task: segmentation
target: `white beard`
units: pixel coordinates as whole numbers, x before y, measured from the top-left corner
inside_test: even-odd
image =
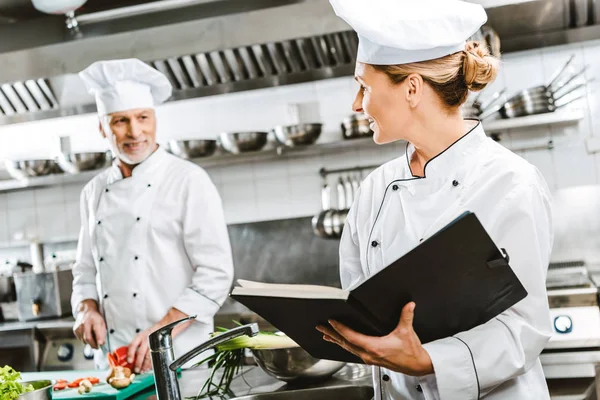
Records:
[[[147,153],[141,159],[137,160],[133,160],[125,154],[121,153],[116,143],[116,139],[115,135],[110,132],[108,139],[110,146],[111,151],[114,157],[119,159],[126,164],[131,165],[136,165],[141,163],[147,159],[153,152],[153,149],[148,149]]]

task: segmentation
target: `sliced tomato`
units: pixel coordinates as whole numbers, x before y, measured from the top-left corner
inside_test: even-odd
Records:
[[[56,391],[62,390],[66,388],[67,387],[67,383],[65,382],[58,382],[53,386],[53,390]]]
[[[68,380],[62,379],[58,379],[56,382],[57,384],[62,383],[68,383]]]
[[[118,364],[118,365],[125,366],[122,364],[127,363],[127,360],[128,352],[128,348],[126,345],[115,350],[115,352],[113,353],[117,360]]]
[[[113,354],[115,361],[117,366],[127,367],[131,369],[132,369],[133,365],[127,362],[128,354],[128,347],[126,346],[122,346],[114,351]]]
[[[85,378],[93,385],[98,384],[100,380],[99,378],[95,377],[87,377],[89,378]]]

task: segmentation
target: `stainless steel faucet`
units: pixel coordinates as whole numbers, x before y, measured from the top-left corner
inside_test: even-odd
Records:
[[[177,359],[174,358],[172,333],[172,329],[176,326],[180,324],[196,318],[196,316],[190,316],[162,327],[149,335],[149,346],[151,353],[151,359],[154,372],[157,396],[158,400],[182,400],[176,371],[182,366],[195,357],[205,351],[213,348],[233,338],[245,335],[250,336],[255,336],[259,332],[257,323],[253,323],[235,328],[213,337],[206,341]]]

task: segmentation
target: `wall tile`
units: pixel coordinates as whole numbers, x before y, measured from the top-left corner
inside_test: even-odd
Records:
[[[8,198],[8,194],[6,193],[0,193],[0,211],[5,211],[7,210]]]
[[[66,204],[62,203],[60,204],[48,204],[38,207],[37,212],[38,231],[40,240],[55,240],[60,238],[64,238],[68,235],[69,225],[68,219],[66,218],[67,214]]]
[[[0,244],[5,244],[9,242],[9,233],[8,218],[8,214],[4,209],[0,209]]]
[[[503,63],[503,69],[506,85],[509,95],[524,89],[539,85],[545,84],[543,61],[541,51],[537,50],[532,50],[534,51],[505,55]]]
[[[63,185],[62,188],[65,202],[70,203],[75,203],[79,204],[80,199],[81,197],[81,193],[83,189],[85,184],[71,184],[67,185]]]
[[[247,219],[258,218],[258,212],[256,200],[256,192],[253,180],[241,180],[239,181],[224,182],[222,188],[221,194],[227,223],[236,223],[246,221]]]
[[[261,219],[280,219],[289,218],[292,214],[290,203],[291,203],[290,187],[291,183],[287,177],[275,178],[267,180],[255,180],[256,196],[256,203],[258,212]]]
[[[74,238],[78,238],[81,227],[80,208],[79,202],[68,202],[65,204],[66,212],[66,229],[65,236]]]
[[[291,197],[290,199],[291,217],[300,217],[313,215],[320,211],[321,198],[320,193],[322,182],[320,176],[316,174],[312,175],[291,177],[290,182],[290,191]]]
[[[9,210],[17,209],[22,208],[35,207],[35,200],[34,191],[30,190],[21,190],[23,191],[9,192],[7,195],[7,206]]]
[[[253,169],[255,181],[259,182],[262,181],[275,179],[279,178],[283,178],[287,179],[289,175],[288,163],[284,160],[274,160],[276,161],[260,162],[253,162],[251,168]]]
[[[52,186],[54,187],[36,188],[34,191],[35,203],[37,207],[47,206],[48,205],[59,204],[63,205],[65,201],[65,193],[62,186]]]
[[[8,224],[9,242],[19,242],[36,238],[39,234],[37,216],[37,209],[34,207],[28,207],[24,208],[12,208],[8,213]]]
[[[558,140],[553,151],[555,161],[556,187],[561,188],[584,185],[597,184],[598,180],[596,172],[596,166],[593,157],[589,157],[583,140]]]
[[[289,174],[292,179],[298,176],[318,176],[318,172],[325,164],[325,160],[327,156],[319,155],[314,156],[302,159],[296,158],[292,158],[287,160]]]
[[[220,167],[221,178],[221,182],[224,183],[242,181],[251,182],[254,178],[254,172],[252,164],[241,163],[227,166]]]
[[[558,189],[556,179],[556,175],[554,165],[554,158],[553,151],[549,150],[535,150],[531,151],[526,151],[520,152],[520,156],[522,157],[538,168],[538,169],[545,179],[548,186],[550,190],[554,190]]]

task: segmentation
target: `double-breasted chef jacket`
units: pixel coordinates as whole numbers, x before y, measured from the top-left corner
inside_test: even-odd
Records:
[[[73,310],[84,298],[97,300],[107,325],[107,351],[113,351],[118,347],[128,345],[138,333],[156,324],[173,307],[188,315],[197,315],[195,322],[174,339],[175,356],[192,348],[208,338],[213,329],[213,317],[223,303],[231,287],[233,276],[233,266],[230,243],[219,194],[205,171],[194,164],[171,155],[159,147],[150,157],[134,168],[131,177],[124,179],[117,164],[102,172],[86,185],[81,196],[81,228],[76,263],[73,268],[74,279],[72,301]],[[97,350],[95,357],[97,367],[106,367],[106,353]]]
[[[483,398],[493,400],[550,399],[539,357],[552,332],[545,283],[552,242],[550,195],[544,180],[535,167],[487,137],[480,123],[471,121],[476,127],[426,164],[423,178],[412,175],[409,162],[415,149],[408,143],[405,153],[375,170],[364,181],[349,213],[340,246],[340,274],[343,288],[353,288],[403,255],[466,210],[474,212],[497,245],[507,250],[512,268],[528,292],[527,297],[485,324],[450,337],[424,344],[433,362],[435,374],[417,378],[374,367],[374,382],[377,399],[473,400]],[[414,312],[419,313],[418,303]]]

